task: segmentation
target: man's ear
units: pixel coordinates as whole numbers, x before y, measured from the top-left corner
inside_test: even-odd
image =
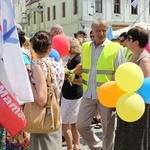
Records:
[[[61,33],[60,30],[57,29],[55,32],[56,32],[56,36],[57,35]]]

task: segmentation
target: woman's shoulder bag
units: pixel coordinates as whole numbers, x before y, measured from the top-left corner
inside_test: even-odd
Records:
[[[54,87],[48,85],[52,85],[53,81],[51,75],[51,70],[50,65],[46,60],[42,60],[47,66],[48,70],[47,85],[47,105],[44,107],[39,106],[36,102],[26,103],[23,110],[26,118],[27,120],[27,125],[24,130],[25,131],[29,133],[46,133],[53,132],[58,130],[60,126],[60,108],[59,104]]]

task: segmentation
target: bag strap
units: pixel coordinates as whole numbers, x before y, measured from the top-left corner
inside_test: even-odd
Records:
[[[51,101],[50,97],[54,96],[52,95],[54,94],[57,98],[56,93],[56,92],[54,88],[55,87],[50,86],[53,82],[52,75],[51,77],[52,73],[50,66],[50,62],[49,64],[46,60],[42,59],[41,62],[44,62],[46,64],[48,72],[47,79],[46,78],[47,86],[47,103],[46,107],[47,109],[47,114],[49,115],[52,113],[50,111]]]
[[[45,63],[47,67],[48,73],[46,81],[47,82],[47,86],[49,86],[52,82],[52,75],[51,77],[52,72],[50,66],[50,65],[46,60],[42,59],[40,61]]]

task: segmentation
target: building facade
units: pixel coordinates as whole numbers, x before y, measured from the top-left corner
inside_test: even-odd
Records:
[[[21,24],[29,37],[33,36],[36,31],[43,30],[50,31],[51,26],[58,23],[62,25],[67,36],[73,36],[76,32],[80,30],[85,30],[89,34],[92,21],[97,18],[103,18],[107,19],[112,26],[114,31],[115,30],[122,28],[132,24],[136,22],[150,22],[150,4],[149,0],[139,0],[138,4],[135,8],[130,4],[135,0],[13,0],[14,2],[15,16],[17,23]]]

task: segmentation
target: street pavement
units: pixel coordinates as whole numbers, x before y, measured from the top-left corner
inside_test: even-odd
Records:
[[[87,145],[83,138],[81,136],[80,138],[80,146],[81,150],[90,150],[90,149]],[[98,137],[102,140],[102,128],[98,129],[94,129],[95,124],[93,124],[92,126],[91,124],[92,129]],[[67,150],[67,148],[65,145],[63,148],[62,146],[62,150]],[[117,117],[116,115],[115,122],[115,127],[116,129]]]
[[[86,143],[82,137],[80,137],[80,146],[81,150],[90,150]],[[92,129],[99,138],[102,139],[102,128],[98,129],[94,129],[95,124],[90,126],[92,127]],[[63,149],[61,150],[67,150],[67,146],[65,146],[61,148]]]

